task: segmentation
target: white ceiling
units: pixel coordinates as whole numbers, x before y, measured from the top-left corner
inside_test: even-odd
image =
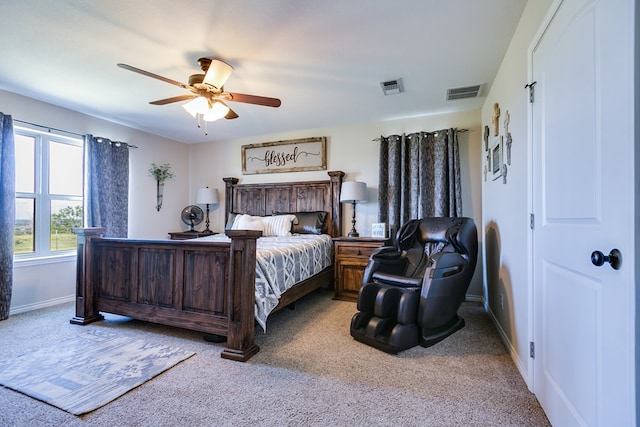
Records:
[[[370,122],[481,108],[484,97],[446,102],[446,89],[485,83],[484,94],[493,80],[527,0],[269,0],[22,0],[3,3],[0,15],[0,89],[30,97],[186,143],[232,139],[278,132]],[[280,98],[283,106],[275,108],[229,102],[240,118],[209,123],[207,136],[181,107],[181,103],[159,106],[149,105],[149,101],[186,94],[187,90],[116,67],[122,62],[187,84],[189,75],[200,72],[196,59],[204,56],[220,58],[236,68],[224,87],[228,91]],[[405,93],[384,96],[379,82],[402,77]]]

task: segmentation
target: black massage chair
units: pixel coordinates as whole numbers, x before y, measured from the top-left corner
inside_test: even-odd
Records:
[[[463,327],[465,321],[456,314],[463,301],[475,270],[478,246],[476,226],[471,218],[459,217],[428,217],[407,222],[397,232],[396,246],[381,247],[372,254],[365,272],[357,303],[358,312],[352,318],[350,332],[355,339],[383,351],[394,354],[417,345],[428,347],[442,340]]]

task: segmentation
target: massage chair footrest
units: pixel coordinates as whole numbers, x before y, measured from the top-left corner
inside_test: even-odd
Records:
[[[373,316],[369,313],[356,313],[352,319],[350,331],[353,338],[361,342],[388,353],[395,354],[418,345],[420,338],[420,330],[416,324],[404,324],[398,323],[393,319],[386,319]]]

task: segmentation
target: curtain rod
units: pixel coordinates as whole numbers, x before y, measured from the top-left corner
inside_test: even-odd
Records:
[[[55,131],[69,134],[81,137],[86,136],[84,135],[73,132],[55,128],[41,125],[13,118],[13,121],[16,122],[41,128],[49,130],[47,132]],[[138,148],[137,146],[120,141],[112,141],[110,139],[102,137],[95,137],[100,138],[111,141],[113,143],[123,145],[129,148]]]
[[[468,132],[468,129],[453,129],[461,133]],[[437,134],[439,132],[435,131],[437,132],[421,132],[424,133],[431,135]],[[375,138],[371,141],[379,141],[382,139],[379,137]]]

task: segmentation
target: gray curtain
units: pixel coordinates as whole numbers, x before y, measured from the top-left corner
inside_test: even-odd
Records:
[[[433,216],[462,216],[460,180],[460,166],[457,131],[453,129],[446,129],[435,132],[420,132],[407,135],[394,135],[380,138],[379,167],[378,217],[380,222],[387,223],[393,239],[399,227],[411,219]]]
[[[111,141],[105,138],[97,138],[88,134],[84,136],[85,150],[85,225],[91,227],[106,227],[105,237],[128,237],[128,201],[129,179],[129,150],[126,144]]]
[[[14,232],[15,214],[15,142],[13,130],[13,121],[11,116],[0,113],[0,321],[9,318],[13,281]]]

